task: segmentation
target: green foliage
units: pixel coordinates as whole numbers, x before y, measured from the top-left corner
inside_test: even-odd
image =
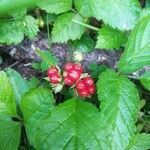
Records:
[[[15,20],[17,21],[4,21],[0,23],[0,43],[9,44],[13,44],[11,43],[15,44],[19,43],[23,40],[24,36],[24,33],[22,31],[23,26],[23,22],[18,20],[19,21]]]
[[[31,16],[27,15],[25,18],[24,24],[25,28],[24,27],[24,32],[26,35],[27,36],[31,39],[32,39],[36,36],[38,31],[40,31],[38,29],[38,25],[36,24],[38,24],[36,20]]]
[[[71,10],[72,6],[72,0],[44,0],[46,1],[41,1],[38,5],[41,9],[46,11],[48,13],[53,13],[58,14]]]
[[[150,71],[147,72],[143,74],[143,75],[139,77],[139,79],[145,88],[150,91]]]
[[[0,149],[3,150],[10,150],[12,149],[17,150],[20,142],[20,136],[21,124],[13,121],[11,117],[15,117],[17,116],[16,111],[15,99],[13,91],[13,88],[9,79],[5,73],[1,71],[0,74]]]
[[[127,146],[129,141],[131,137],[135,135],[136,128],[135,124],[137,117],[139,109],[139,99],[137,90],[132,82],[126,78],[121,76],[118,76],[114,71],[108,70],[107,71],[101,74],[99,80],[97,84],[97,90],[99,99],[101,102],[100,109],[101,107],[101,113],[105,116],[107,124],[109,124],[110,125],[113,132],[111,139],[111,149],[118,150],[123,149]]]
[[[126,150],[146,150],[150,149],[150,134],[146,134],[145,133],[141,134],[138,134],[136,135],[131,139],[129,144]]]
[[[15,99],[12,86],[10,81],[7,76],[5,72],[1,71],[0,74],[0,114],[4,114],[14,116],[16,115],[16,110]]]
[[[75,6],[79,13],[84,16],[86,17],[90,17],[92,16],[100,20],[102,19],[104,22],[105,23],[110,25],[111,27],[116,28],[116,27],[121,30],[129,30],[133,28],[139,17],[139,16],[141,9],[138,1],[136,0],[117,0],[119,1],[111,0],[74,0]]]
[[[101,102],[100,107],[100,111],[93,105],[80,99],[76,98],[68,100],[65,102],[56,106],[55,105],[53,94],[48,89],[42,88],[38,88],[32,89],[21,97],[21,109],[23,116],[23,122],[21,122],[22,119],[17,116],[16,113],[9,113],[5,110],[12,110],[12,105],[14,109],[16,104],[12,104],[12,100],[15,102],[14,96],[16,91],[14,91],[20,87],[17,83],[15,86],[12,84],[19,82],[25,84],[20,75],[13,70],[7,70],[8,78],[4,72],[0,72],[0,99],[8,99],[10,103],[3,103],[6,101],[0,101],[0,106],[2,111],[0,111],[0,148],[3,150],[7,150],[12,149],[17,150],[20,142],[21,130],[21,124],[25,127],[28,139],[31,145],[38,150],[39,149],[83,149],[83,150],[92,149],[121,150],[134,150],[139,149],[146,150],[150,148],[149,141],[149,135],[147,134],[135,135],[136,131],[135,123],[139,109],[139,96],[134,84],[131,81],[124,77],[119,75],[112,70],[108,70],[102,73],[97,83],[97,88],[98,97]],[[15,119],[19,119],[17,122],[12,120],[12,116],[18,117]]]
[[[69,40],[72,40],[79,39],[84,32],[85,31],[85,27],[79,25],[73,22],[73,20],[76,20],[80,22],[85,22],[84,19],[84,18],[77,14],[70,12],[63,14],[58,17],[54,23],[54,26],[52,32],[52,41],[55,42],[61,43],[66,42]]]
[[[42,60],[41,67],[42,71],[46,71],[51,65],[56,65],[58,62],[57,58],[49,51],[42,51],[37,49],[36,51],[38,55],[42,58],[43,62]]]
[[[32,39],[33,38],[37,35],[38,30],[38,26],[36,21],[32,16],[28,15],[26,15],[26,9],[19,9],[14,12],[9,16],[5,18],[0,20],[0,33],[1,31],[0,38],[0,43],[7,44],[17,44],[21,42],[24,38],[24,34],[28,36],[28,37]]]
[[[23,114],[24,120],[25,125],[28,138],[29,138],[31,144],[32,143],[33,145],[35,132],[36,125],[39,120],[45,116],[51,112],[49,111],[53,108],[53,104],[54,100],[53,96],[50,92],[49,90],[42,88],[39,88],[32,90],[25,95],[22,100],[21,105],[21,109]]]
[[[147,16],[140,20],[131,34],[128,40],[127,45],[125,51],[120,60],[119,65],[119,69],[121,73],[130,73],[139,69],[140,69],[146,65],[150,65],[150,50],[149,52],[150,46],[150,37],[149,39],[150,31],[150,15],[147,15]]]
[[[12,121],[12,119],[8,117],[0,115],[0,149],[3,150],[17,150],[20,142],[20,136],[21,128],[21,124],[17,122]]]
[[[71,45],[75,50],[80,52],[85,53],[93,51],[93,50],[95,46],[94,40],[88,35],[83,35],[80,40],[73,41],[71,44]]]
[[[1,56],[0,57],[0,66],[3,62],[3,60]]]
[[[3,0],[0,3],[0,44],[16,44],[21,42],[26,35],[29,39],[33,39],[38,34],[38,21],[34,17],[42,19],[47,26],[49,38],[52,38],[52,42],[61,43],[65,43],[69,41],[71,47],[77,54],[78,59],[83,56],[82,53],[91,52],[94,48],[96,42],[96,48],[108,50],[119,49],[125,46],[125,50],[119,61],[118,68],[114,68],[119,71],[105,70],[108,68],[104,65],[90,64],[88,67],[91,76],[97,84],[97,94],[90,98],[90,97],[84,99],[78,98],[74,88],[70,89],[65,85],[61,93],[53,94],[50,89],[56,89],[64,85],[63,81],[58,85],[51,85],[45,80],[40,84],[41,79],[34,77],[28,80],[24,80],[19,73],[12,69],[7,69],[6,72],[0,71],[0,150],[7,150],[28,149],[33,146],[33,149],[42,150],[52,149],[60,150],[64,149],[68,150],[72,149],[91,150],[145,150],[150,149],[150,135],[145,133],[139,133],[139,124],[135,121],[139,118],[138,122],[143,119],[140,110],[140,104],[145,113],[150,109],[146,100],[139,102],[143,97],[139,97],[138,91],[134,83],[129,80],[126,75],[120,74],[128,74],[138,70],[150,64],[150,12],[148,7],[150,3],[146,2],[146,7],[142,10],[138,0],[49,0],[41,1],[36,4],[39,8],[34,11],[27,12],[25,7],[33,5],[39,0],[30,1],[28,0],[17,1]],[[59,64],[57,58],[53,55],[51,51],[41,51],[37,49],[36,52],[42,58],[42,62],[32,64],[33,67],[41,71],[46,71],[50,66]],[[148,71],[138,78],[146,89],[150,91],[150,72]],[[86,28],[91,29],[86,32]],[[145,96],[145,100],[148,96]]]
[[[0,16],[4,15],[9,12],[10,13],[14,10],[18,9],[19,8],[31,7],[35,5],[35,3],[36,3],[40,0],[31,0],[33,1],[29,0],[20,0],[22,1],[18,0],[12,0],[14,1],[10,0],[1,0],[0,3]]]
[[[66,149],[75,149],[73,148],[86,150],[87,149],[109,149],[108,144],[109,146],[109,141],[108,139],[109,135],[106,131],[105,127],[101,126],[102,121],[100,120],[100,116],[98,110],[90,104],[86,102],[72,99],[65,102],[65,103],[61,104],[57,107],[55,107],[47,117],[40,121],[39,122],[36,132],[36,137],[35,139],[36,143],[36,147],[38,150],[43,149],[55,149],[59,150]],[[95,123],[90,123],[93,122]]]
[[[126,34],[116,29],[114,29],[109,26],[103,25],[101,29],[99,30],[99,34],[97,39],[98,39],[97,41],[96,48],[98,48],[110,50],[115,49],[119,49],[121,45],[122,46],[125,45],[126,41],[127,41],[127,37]]]
[[[74,0],[74,3],[75,7],[80,14],[85,17],[92,17],[93,13],[92,11],[93,1],[91,0]]]
[[[146,8],[150,8],[150,1],[148,0],[146,0],[145,8],[146,6]]]
[[[100,20],[102,19],[105,23],[110,25],[110,26],[114,28],[116,27],[121,30],[128,30],[133,29],[133,28],[137,21],[139,17],[141,9],[138,1],[136,0],[104,0],[106,1],[100,0],[94,0],[93,5],[93,16]]]
[[[40,80],[38,78],[34,77],[32,77],[27,83],[30,89],[33,89],[39,86],[37,85],[40,85]]]
[[[26,82],[19,73],[14,70],[10,68],[8,69],[7,69],[6,73],[10,81],[12,88],[13,86],[13,90],[15,97],[15,98],[18,104],[20,104],[22,96],[29,90],[28,86]]]
[[[150,15],[150,8],[146,8],[148,9],[143,9],[140,15],[140,19],[142,19],[147,16]]]
[[[88,67],[88,68],[90,71],[91,77],[97,81],[99,76],[102,72],[107,71],[105,70],[109,68],[108,67],[104,65],[98,65],[94,63],[91,63]]]

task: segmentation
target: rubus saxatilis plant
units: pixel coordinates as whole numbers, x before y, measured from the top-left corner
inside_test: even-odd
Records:
[[[62,71],[61,70],[61,69],[56,66],[52,66],[48,69],[47,74],[53,89],[55,93],[63,91],[62,90],[64,85],[70,86],[71,88],[75,88],[77,95],[79,95],[81,97],[91,97],[94,93],[95,95],[96,89],[94,84],[94,80],[86,73],[84,73],[84,71],[80,63],[77,63],[67,62],[64,66]],[[62,73],[61,75],[61,71]]]
[[[116,66],[115,70],[109,69],[98,72],[99,77],[96,81],[96,89],[87,89],[79,94],[84,95],[84,100],[70,93],[75,90],[67,89],[71,87],[77,91],[92,81],[85,82],[85,78],[83,77],[74,84],[66,85],[64,79],[66,75],[58,69],[56,76],[50,77],[50,80],[53,81],[52,90],[55,85],[64,83],[61,93],[63,95],[55,94],[51,89],[49,82],[44,82],[45,80],[36,84],[28,80],[24,80],[15,70],[9,69],[0,72],[0,150],[34,149],[41,150],[72,150],[76,149],[83,150],[146,150],[150,149],[150,134],[137,129],[138,125],[137,119],[146,113],[149,115],[149,111],[145,111],[145,107],[140,110],[143,97],[141,93],[141,89],[147,90],[148,96],[150,89],[150,71],[146,72],[142,71],[143,75],[133,76],[136,72],[150,65],[150,21],[149,0],[143,1],[146,5],[141,7],[139,0],[47,0],[39,2],[38,7],[43,10],[42,13],[47,12],[47,28],[50,24],[49,32],[53,43],[65,43],[68,41],[71,46],[81,52],[91,52],[95,47],[105,50],[103,51],[122,50],[118,53],[123,53]],[[0,8],[1,23],[0,21],[0,43],[9,44],[16,44],[23,40],[24,34],[31,38],[36,35],[38,30],[37,21],[31,16],[27,14],[26,10],[20,10],[5,17],[2,13]],[[41,66],[47,65],[46,70],[57,63],[55,58],[50,54],[43,51],[39,53],[43,59]],[[96,92],[90,99],[87,93]],[[59,96],[61,103],[57,104],[56,100]],[[0,4],[5,4],[2,0]],[[3,9],[4,5],[0,5]],[[78,59],[82,60],[82,56]]]

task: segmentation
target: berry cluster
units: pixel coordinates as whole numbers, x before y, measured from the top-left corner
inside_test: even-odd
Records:
[[[58,83],[59,86],[61,82],[63,86],[65,83],[65,85],[75,87],[76,90],[78,95],[81,97],[89,97],[95,93],[96,91],[96,90],[93,79],[88,75],[87,74],[83,74],[83,69],[81,65],[82,64],[68,62],[68,63],[65,64],[63,70],[63,83],[62,81],[62,77],[60,71],[60,69],[54,66],[50,67],[48,71],[48,76],[52,85],[56,87]]]
[[[76,64],[69,62],[65,64],[64,69],[63,75],[64,79],[64,83],[69,86],[71,86],[75,84],[80,78],[82,73],[83,73],[83,69],[80,64]]]
[[[81,79],[76,83],[76,87],[78,95],[82,97],[89,97],[94,94],[96,90],[93,79],[90,77],[86,77]]]
[[[60,73],[59,69],[57,67],[53,66],[50,68],[49,69],[47,73],[48,77],[49,77],[50,81],[52,84],[56,84],[60,83],[62,79]]]

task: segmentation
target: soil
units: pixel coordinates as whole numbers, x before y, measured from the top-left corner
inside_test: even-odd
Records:
[[[49,48],[47,34],[43,32],[40,32],[39,34],[34,40],[24,39],[24,41],[17,45],[13,45],[9,46],[5,45],[0,45],[0,51],[3,59],[3,63],[0,66],[1,71],[7,67],[11,67],[15,69],[21,73],[25,78],[29,78],[34,75],[39,76],[42,74],[31,67],[31,63],[40,61],[40,59],[35,52],[35,49],[46,50],[50,49]],[[111,68],[115,69],[116,67],[117,61],[119,60],[121,52],[119,51],[106,51],[99,49],[94,49],[93,51],[89,53],[83,54],[83,59],[81,62],[86,70],[87,66],[92,62],[98,64],[104,64]],[[72,53],[71,48],[69,45],[65,44],[57,44],[53,43],[51,47],[52,53],[58,58],[60,68],[66,61],[70,61],[72,58]]]

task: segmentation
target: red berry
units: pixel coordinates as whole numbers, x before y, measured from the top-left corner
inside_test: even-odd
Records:
[[[95,85],[91,85],[93,86],[88,87],[88,89],[90,93],[91,94],[93,94],[91,95],[95,94],[96,90]]]
[[[53,65],[50,69],[49,67],[47,74],[49,77],[53,75],[58,73],[58,69],[54,66]]]
[[[86,88],[86,85],[84,81],[83,80],[79,80],[76,85],[76,89],[78,90],[82,90]]]
[[[61,82],[61,76],[57,74],[55,74],[50,77],[50,81],[52,84],[56,84]]]
[[[86,77],[85,79],[84,77],[84,81],[88,87],[89,86],[90,86],[94,84],[94,80],[90,77]]]
[[[64,83],[69,86],[72,86],[75,82],[73,80],[68,77],[67,76],[64,80]]]
[[[89,97],[90,95],[90,94],[87,88],[86,88],[82,90],[79,90],[77,91],[80,97]]]
[[[75,64],[74,69],[80,72],[81,74],[83,72],[83,68],[82,68],[81,64]]]
[[[78,71],[73,69],[68,72],[68,77],[74,81],[76,82],[80,77],[81,73]]]
[[[69,71],[74,68],[74,64],[70,62],[69,62],[65,64],[64,69],[65,71]]]

